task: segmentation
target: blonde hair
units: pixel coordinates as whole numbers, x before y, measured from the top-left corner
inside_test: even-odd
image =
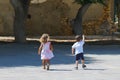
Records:
[[[44,35],[43,33],[40,39],[41,44],[42,43],[45,43],[50,40],[48,39],[50,38],[48,34],[44,33]]]

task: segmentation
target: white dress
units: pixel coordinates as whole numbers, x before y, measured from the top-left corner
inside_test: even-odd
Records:
[[[54,57],[53,53],[50,49],[50,46],[51,42],[48,42],[44,44],[43,45],[41,53],[41,59],[50,59]]]

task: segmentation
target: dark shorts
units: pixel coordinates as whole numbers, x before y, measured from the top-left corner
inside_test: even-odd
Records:
[[[76,60],[81,60],[79,59],[84,60],[84,56],[83,53],[80,53],[76,55]]]

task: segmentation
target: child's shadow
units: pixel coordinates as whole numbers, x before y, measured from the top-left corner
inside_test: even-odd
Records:
[[[96,70],[103,71],[107,69],[99,69],[87,68],[83,69],[86,70]]]
[[[51,69],[48,71],[73,71],[70,69]]]

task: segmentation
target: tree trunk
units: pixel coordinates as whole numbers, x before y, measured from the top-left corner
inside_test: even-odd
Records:
[[[14,26],[13,24],[14,30],[15,42],[19,42],[22,43],[26,42],[25,28],[25,22],[27,14],[30,1],[31,0],[10,0],[15,12],[14,21]]]
[[[120,30],[120,0],[118,0],[118,13],[117,11],[118,15],[118,26]]]
[[[80,35],[83,34],[82,21],[83,16],[89,7],[91,5],[89,4],[85,5],[83,5],[83,6],[79,8],[77,15],[73,22],[73,28],[74,32],[76,35]]]

